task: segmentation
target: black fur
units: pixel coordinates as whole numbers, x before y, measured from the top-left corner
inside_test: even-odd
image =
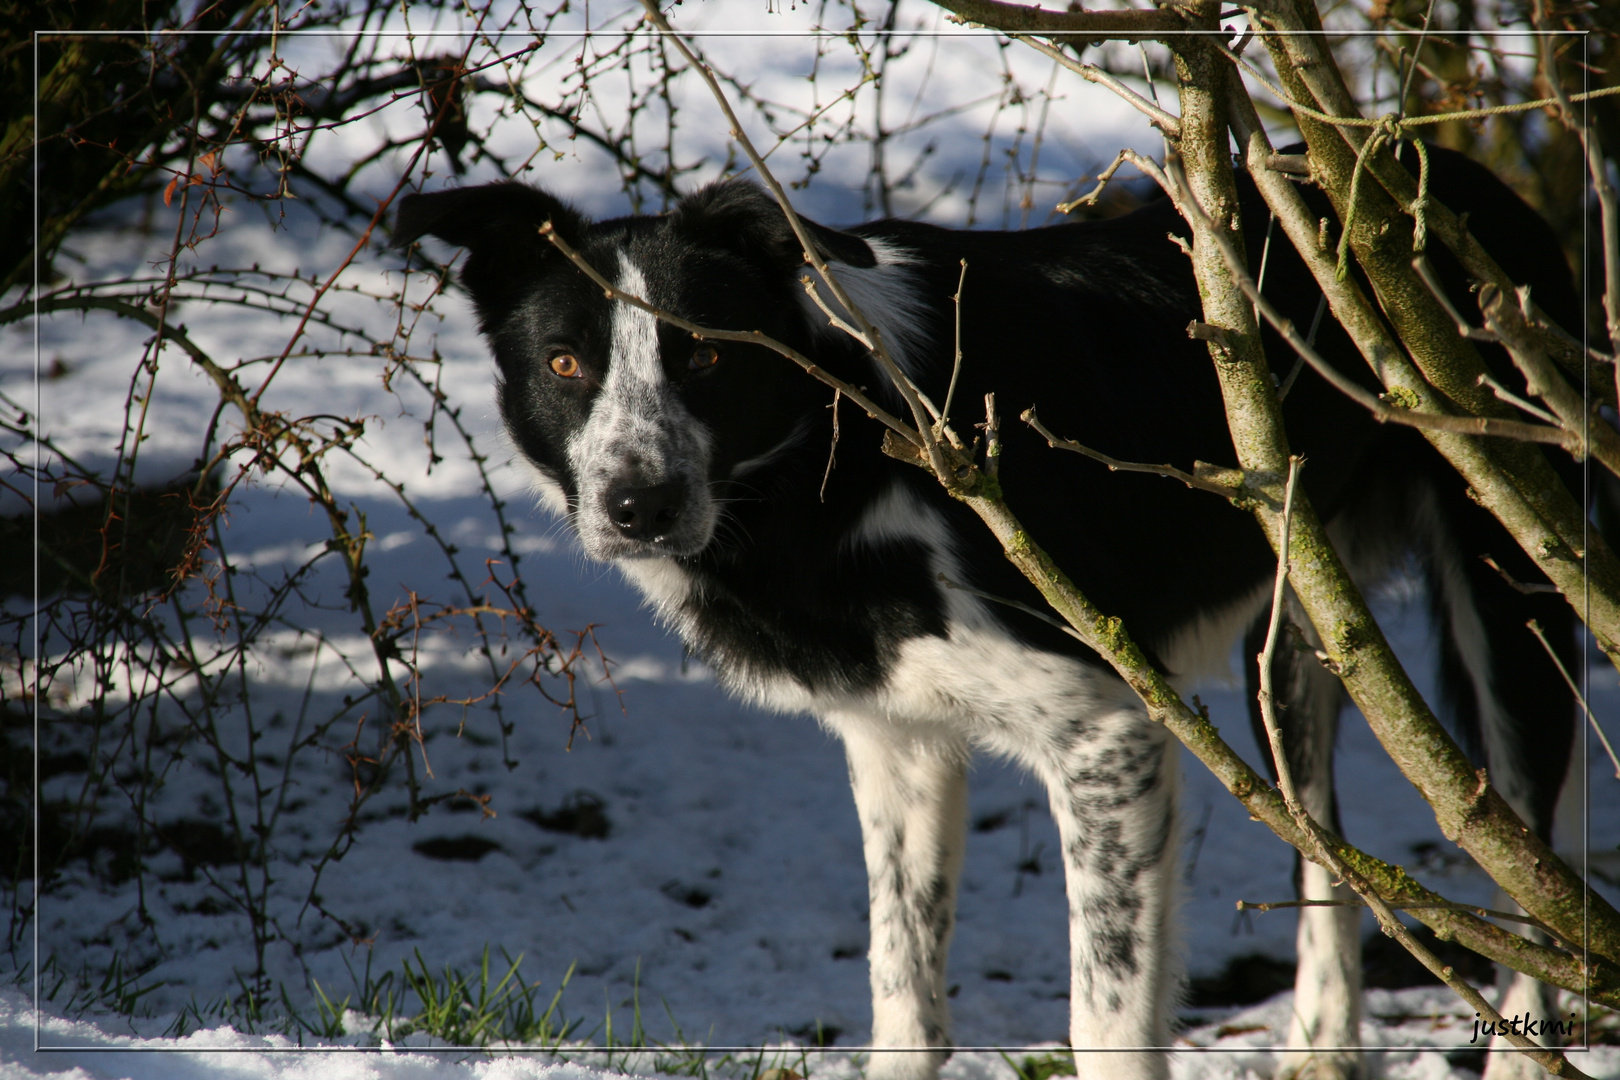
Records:
[[[952,607],[936,575],[943,558],[974,588],[1040,606],[1039,594],[1009,564],[984,526],[924,473],[881,454],[877,429],[843,400],[835,465],[824,484],[834,423],[828,390],[765,346],[719,342],[720,362],[697,364],[692,336],[665,323],[656,328],[658,351],[630,390],[629,317],[537,233],[546,220],[609,279],[638,267],[646,301],[707,327],[765,332],[849,383],[886,390],[865,351],[805,305],[801,248],[772,199],[751,184],[728,180],[683,199],[669,215],[590,222],[549,195],[511,182],[406,198],[396,228],[401,244],[429,234],[470,249],[462,277],[500,367],[500,408],[518,450],[580,526],[588,553],[621,560],[672,559],[681,588],[644,583],[665,616],[729,684],[768,700],[824,712],[886,693],[910,642],[953,638]],[[841,231],[810,225],[823,255],[872,279],[907,367],[936,403],[946,397],[960,260],[966,260],[956,427],[966,431],[985,392],[995,392],[1007,418],[1033,403],[1051,429],[1125,461],[1232,464],[1235,457],[1208,351],[1185,332],[1201,310],[1187,258],[1169,238],[1188,229],[1166,200],[1118,218],[1018,232],[955,231],[913,222],[882,221]],[[1411,555],[1428,580],[1440,630],[1442,690],[1463,741],[1483,761],[1487,748],[1477,650],[1488,648],[1489,689],[1513,760],[1491,760],[1492,774],[1516,773],[1531,826],[1546,835],[1573,737],[1573,699],[1523,624],[1538,617],[1567,663],[1573,661],[1573,616],[1559,597],[1521,595],[1481,561],[1486,555],[1521,581],[1535,578],[1534,567],[1413,429],[1374,423],[1363,409],[1306,370],[1282,406],[1290,443],[1309,463],[1302,483],[1319,514],[1367,561],[1387,571]],[[1080,456],[1053,451],[1024,424],[1004,422],[1001,480],[1008,502],[1035,538],[1103,612],[1119,616],[1156,664],[1172,663],[1178,636],[1203,617],[1242,606],[1274,573],[1274,556],[1249,513],[1158,476],[1112,472]],[[1470,215],[1471,230],[1556,321],[1575,329],[1581,311],[1560,249],[1543,221],[1479,165],[1435,147],[1432,194]],[[1088,913],[1106,932],[1087,955],[1130,974],[1152,939],[1133,921],[1141,868],[1159,865],[1171,832],[1168,819],[1126,847],[1071,845],[1070,873],[1120,874],[1115,908]],[[1321,294],[1277,228],[1267,258],[1265,292],[1299,327],[1311,326]],[[995,604],[986,615],[1028,652],[1100,668],[1099,658],[1046,622]],[[1159,756],[1146,743],[1120,746],[1113,775],[1068,776],[1069,799],[1160,785]],[[1309,704],[1310,653],[1286,650],[1278,668],[1289,725],[1332,723],[1338,699]],[[1316,343],[1347,375],[1380,390],[1342,330],[1325,318]],[[1248,257],[1259,266],[1269,215],[1249,181],[1240,177]],[[1430,253],[1459,309],[1474,310],[1461,269],[1435,244]],[[883,499],[916,511],[915,531],[863,527]],[[1053,740],[1085,745],[1092,721],[1084,714],[1062,717]],[[1295,365],[1292,353],[1268,330],[1266,348],[1279,381]],[[687,451],[644,432],[699,433]],[[994,715],[963,739],[993,741]],[[1522,385],[1499,354],[1490,356],[1500,379]],[[576,358],[579,374],[560,378],[551,361]],[[656,504],[673,525],[647,526],[646,508]],[[1329,217],[1324,199],[1307,191],[1313,210]],[[1477,611],[1482,636],[1458,612]],[[1064,706],[1032,701],[1034,716]]]

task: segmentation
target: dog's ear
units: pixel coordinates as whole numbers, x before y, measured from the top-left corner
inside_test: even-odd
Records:
[[[469,251],[460,278],[483,313],[499,308],[513,286],[524,280],[544,261],[562,256],[538,230],[549,219],[560,237],[576,246],[587,224],[586,218],[554,196],[515,180],[406,196],[401,202],[394,226],[394,244],[402,248],[428,234]]]
[[[673,224],[685,235],[708,246],[731,250],[792,270],[804,266],[803,249],[778,204],[770,194],[749,181],[734,179],[714,183],[683,199],[672,213]],[[876,256],[862,238],[822,226],[800,216],[800,220],[826,260],[863,268],[876,266]]]

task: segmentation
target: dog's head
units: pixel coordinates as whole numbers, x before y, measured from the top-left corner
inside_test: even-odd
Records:
[[[395,225],[400,245],[430,234],[469,251],[460,275],[500,366],[500,408],[515,445],[536,470],[546,502],[572,518],[588,555],[603,559],[695,555],[713,539],[727,483],[744,481],[803,436],[803,419],[825,396],[787,360],[761,345],[699,339],[628,303],[611,299],[539,232],[546,221],[587,263],[623,291],[705,328],[762,332],[808,353],[815,334],[799,299],[803,252],[775,201],[753,184],[729,180],[686,197],[669,214],[594,223],[547,193],[513,181],[406,197]],[[811,225],[823,255],[856,268],[874,265],[873,251],[859,237]]]

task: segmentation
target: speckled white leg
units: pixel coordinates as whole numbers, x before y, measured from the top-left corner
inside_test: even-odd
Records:
[[[1100,1080],[1161,1080],[1169,1074],[1167,1053],[1133,1049],[1169,1046],[1169,1022],[1177,984],[1173,926],[1177,887],[1175,829],[1176,756],[1168,752],[1168,736],[1136,707],[1105,712],[1072,725],[1040,771],[1046,781],[1062,841],[1070,915],[1071,983],[1071,1034],[1079,1077]]]
[[[893,1049],[875,1051],[866,1073],[873,1080],[932,1080],[946,1057],[950,1037],[945,972],[966,833],[966,748],[939,729],[923,725],[898,725],[846,715],[827,716],[826,723],[843,737],[862,831],[871,905],[870,977],[873,995],[873,1047]]]

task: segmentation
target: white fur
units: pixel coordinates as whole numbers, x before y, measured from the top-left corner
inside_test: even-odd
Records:
[[[837,262],[828,264],[834,278],[867,319],[877,329],[888,352],[905,373],[914,379],[918,377],[917,362],[925,350],[927,316],[934,306],[921,294],[916,276],[908,267],[914,258],[903,249],[881,240],[866,238],[878,264],[871,268],[860,268]],[[812,268],[805,269],[826,306],[847,322],[850,316],[821,275]],[[801,293],[801,303],[811,324],[825,333],[843,335],[847,332],[833,324],[809,296]]]
[[[711,538],[719,513],[707,485],[713,438],[692,415],[665,377],[658,341],[656,320],[650,313],[622,301],[613,306],[611,356],[605,380],[584,425],[567,439],[566,453],[580,489],[574,521],[587,555],[600,559],[649,555],[645,542],[626,541],[607,515],[607,495],[616,485],[647,486],[679,480],[685,484],[686,498],[676,530],[656,541],[670,554],[688,554],[701,549]],[[625,256],[620,256],[619,290],[644,299],[647,289],[643,273]]]
[[[1159,650],[1168,674],[1180,692],[1201,680],[1209,680],[1231,685],[1235,680],[1230,664],[1232,645],[1268,606],[1273,590],[1273,582],[1267,581],[1259,584],[1249,595],[1226,607],[1204,614],[1175,632],[1166,646]]]
[[[869,883],[870,925],[869,971],[873,1003],[873,1045],[893,1052],[875,1053],[866,1073],[875,1080],[930,1080],[946,1055],[937,1048],[948,1044],[949,1023],[945,974],[948,949],[954,923],[955,891],[965,848],[966,804],[966,754],[961,738],[944,725],[887,723],[868,714],[828,712],[822,721],[844,741],[861,829]]]
[[[1099,1049],[1167,1047],[1176,972],[1172,964],[1176,848],[1174,828],[1175,759],[1164,734],[1121,681],[1100,669],[1019,643],[1004,632],[979,599],[963,591],[946,591],[949,636],[908,639],[883,686],[870,693],[813,695],[791,680],[749,686],[757,698],[779,709],[813,711],[845,741],[862,826],[871,888],[875,1047],[916,1047],[921,1036],[946,1032],[943,962],[951,923],[924,918],[933,900],[922,880],[954,883],[962,859],[962,763],[971,747],[1009,757],[1026,765],[1046,783],[1063,840],[1070,913],[1072,1040],[1075,1046]],[[931,573],[962,579],[943,519],[897,484],[871,506],[846,543],[861,544],[910,539],[926,546]],[[1162,1078],[1169,1067],[1163,1053],[1113,1053],[1079,1057],[1083,1077]],[[870,1074],[887,1080],[914,1080],[934,1074],[936,1054],[875,1055]],[[1103,945],[1111,934],[1131,937],[1134,970],[1123,970]],[[1111,791],[1114,778],[1131,775],[1132,765],[1157,780],[1144,790]]]
[[[529,490],[543,508],[559,518],[566,519],[569,509],[569,501],[564,488],[558,479],[542,468],[516,446],[509,433],[503,429],[503,436],[510,450],[512,461],[521,466]]]
[[[679,564],[669,559],[623,559],[616,563],[621,572],[640,590],[662,621],[676,629],[681,630],[681,607],[690,595],[694,586],[693,579]]]
[[[737,463],[731,467],[730,474],[733,479],[740,479],[773,463],[784,454],[795,447],[809,435],[812,425],[808,420],[804,420],[795,426],[792,432],[782,440],[761,454]]]

